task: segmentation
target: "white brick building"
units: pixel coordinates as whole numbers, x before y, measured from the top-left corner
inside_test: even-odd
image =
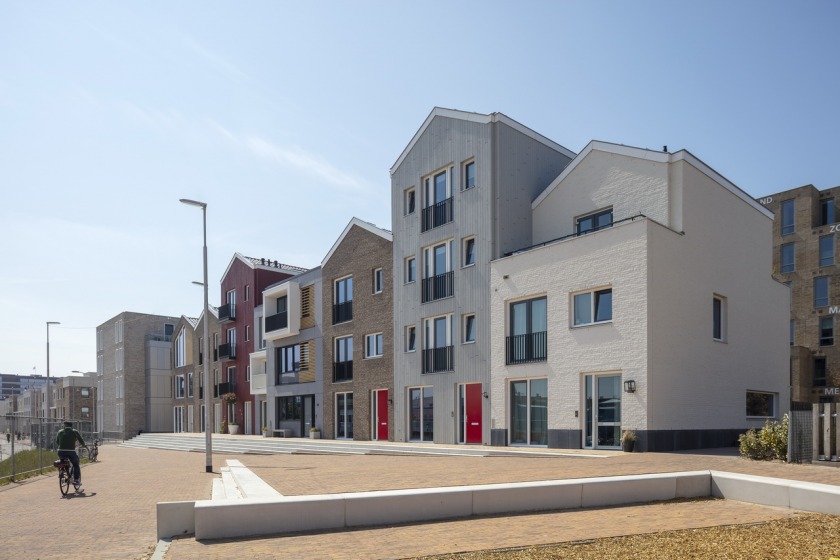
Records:
[[[499,445],[543,445],[566,448],[616,448],[623,429],[636,430],[641,450],[658,451],[731,445],[740,432],[786,413],[789,405],[788,356],[789,289],[771,278],[773,215],[686,150],[668,154],[592,141],[532,203],[533,245],[491,262],[491,409],[492,443]]]

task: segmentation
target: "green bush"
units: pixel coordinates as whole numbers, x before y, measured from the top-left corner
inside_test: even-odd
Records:
[[[759,430],[751,429],[739,437],[740,451],[741,455],[756,460],[787,460],[788,428],[789,420],[786,414],[780,422],[766,421],[764,427]]]

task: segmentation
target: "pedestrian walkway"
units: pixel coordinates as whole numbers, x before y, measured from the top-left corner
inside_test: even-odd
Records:
[[[696,470],[718,470],[840,485],[840,468],[753,462],[731,455],[674,453],[619,454],[593,458],[582,452],[549,457],[521,455],[473,456],[302,454],[213,454],[214,475],[206,473],[204,452],[186,452],[105,445],[101,450],[100,462],[83,467],[84,496],[61,499],[54,474],[0,487],[0,508],[8,514],[0,526],[4,557],[50,559],[80,556],[110,558],[149,558],[156,544],[156,503],[166,501],[210,499],[213,482],[228,458],[238,460],[283,495],[293,495],[489,483]],[[755,522],[793,515],[797,512],[721,500],[702,501],[458,520],[427,524],[229,541],[197,541],[191,537],[172,541],[165,558],[394,558],[584,539],[688,527]],[[214,443],[224,440],[259,436],[214,436]]]

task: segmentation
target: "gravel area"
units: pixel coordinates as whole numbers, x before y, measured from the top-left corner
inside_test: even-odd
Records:
[[[840,516],[804,513],[795,517],[748,525],[737,525],[665,532],[514,549],[422,557],[426,560],[532,560],[553,559],[668,560],[682,559],[699,560],[738,560],[781,559],[790,560],[803,559],[826,560],[840,557]]]

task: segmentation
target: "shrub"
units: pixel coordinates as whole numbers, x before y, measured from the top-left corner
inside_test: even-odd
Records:
[[[756,460],[787,460],[788,429],[789,423],[788,415],[785,415],[780,422],[766,421],[764,427],[759,430],[751,429],[739,437],[739,446],[741,455]]]

